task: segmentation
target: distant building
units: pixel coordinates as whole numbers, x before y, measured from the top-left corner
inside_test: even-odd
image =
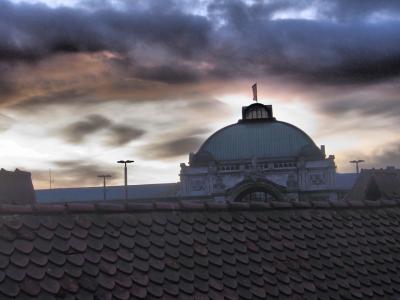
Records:
[[[190,154],[189,165],[181,164],[181,188],[180,195],[184,198],[211,198],[215,200],[240,201],[257,200],[265,201],[271,199],[279,200],[300,201],[307,199],[316,200],[329,200],[336,201],[339,197],[336,188],[336,167],[333,155],[326,157],[324,145],[318,148],[311,138],[303,131],[291,124],[276,120],[273,115],[272,106],[256,103],[242,109],[242,119],[236,123],[221,129],[209,137],[195,154]]]
[[[223,128],[212,135],[206,140],[197,152],[189,154],[189,164],[181,163],[180,182],[176,183],[132,185],[128,189],[128,198],[132,201],[173,201],[182,200],[215,201],[249,201],[254,200],[263,201],[276,200],[280,201],[327,200],[335,201],[343,198],[352,187],[356,179],[357,174],[350,173],[342,174],[337,173],[333,155],[326,156],[324,146],[318,147],[306,133],[292,124],[276,120],[273,115],[272,106],[257,103],[242,108],[242,119],[236,123]],[[103,190],[100,186],[91,188],[71,188],[36,191],[38,201],[43,203],[54,202],[80,202],[103,201]],[[107,187],[107,201],[121,200],[125,197],[123,186]]]
[[[354,186],[351,190],[346,197],[346,200],[353,201],[372,200],[374,201],[379,200],[396,199],[400,199],[400,169],[396,169],[393,167],[388,167],[385,169],[363,169],[360,174]]]
[[[82,187],[78,188],[60,188],[36,190],[36,196],[39,203],[51,203],[56,202],[60,203],[69,202],[94,202],[103,201],[103,187]],[[153,201],[161,201],[165,202],[177,200],[177,194],[179,190],[179,183],[163,183],[159,184],[154,184],[132,185],[128,185],[128,192],[129,200],[138,202]],[[124,186],[108,186],[106,189],[106,197],[107,201],[116,201],[124,199]]]
[[[35,194],[31,178],[31,173],[27,172],[17,169],[13,172],[2,169],[0,171],[0,204],[31,204],[36,201]]]

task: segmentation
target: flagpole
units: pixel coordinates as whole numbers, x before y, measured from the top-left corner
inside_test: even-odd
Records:
[[[257,83],[255,83],[252,85],[253,99],[254,101],[258,102],[257,91]]]

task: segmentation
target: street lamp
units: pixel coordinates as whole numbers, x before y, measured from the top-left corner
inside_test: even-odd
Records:
[[[356,173],[359,174],[359,163],[366,162],[363,160],[353,160],[348,162],[353,163],[356,165]]]
[[[99,178],[103,178],[103,199],[105,202],[106,198],[106,178],[110,178],[113,176],[106,174],[108,175],[100,175],[96,176]]]
[[[127,179],[127,164],[135,162],[132,160],[120,160],[116,162],[119,163],[124,164],[124,175],[125,181],[124,179],[125,183],[125,201],[127,201],[128,197]]]

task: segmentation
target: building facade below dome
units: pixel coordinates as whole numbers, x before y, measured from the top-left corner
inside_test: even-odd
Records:
[[[326,158],[324,146],[318,147],[308,135],[294,125],[276,120],[273,115],[272,106],[258,103],[242,108],[242,119],[236,123],[221,129],[208,138],[197,152],[189,154],[189,164],[181,164],[180,179],[181,179],[179,196],[183,199],[211,199],[225,201],[272,201],[288,200],[292,201],[313,200],[337,200],[338,196],[335,188],[336,168],[333,154]]]

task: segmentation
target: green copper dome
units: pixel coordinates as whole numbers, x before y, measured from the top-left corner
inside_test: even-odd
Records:
[[[308,135],[298,128],[288,123],[269,119],[264,121],[259,120],[251,122],[240,122],[221,129],[208,138],[200,148],[196,155],[203,153],[207,153],[211,154],[212,158],[218,161],[230,160],[249,159],[253,157],[262,158],[294,157],[315,155],[319,156],[321,153],[316,145]]]

